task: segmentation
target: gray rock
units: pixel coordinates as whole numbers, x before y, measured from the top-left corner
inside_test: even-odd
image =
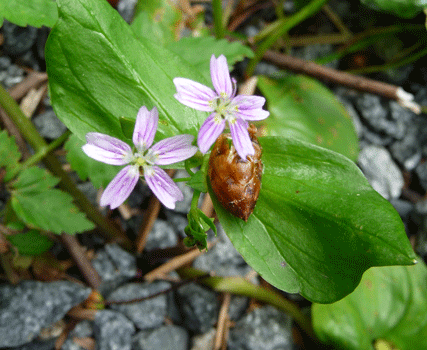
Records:
[[[188,224],[187,216],[175,212],[171,210],[166,210],[165,213],[166,213],[167,221],[171,224],[175,231],[179,236],[183,238],[186,237],[184,230]]]
[[[230,320],[235,321],[236,321],[242,317],[247,309],[249,304],[249,298],[243,296],[233,295],[232,294],[230,302],[229,311],[228,310]]]
[[[393,120],[388,118],[389,112],[386,106],[382,104],[380,97],[366,93],[359,96],[356,100],[356,106],[361,116],[371,129],[377,133],[388,135],[396,139],[400,139],[404,137],[406,130],[406,123],[401,119]]]
[[[183,316],[183,326],[196,333],[205,333],[216,323],[218,314],[219,304],[216,293],[212,291],[195,284],[190,284],[180,287],[177,291],[178,307],[180,308]]]
[[[217,228],[220,239],[214,246],[205,253],[196,258],[193,263],[194,267],[208,272],[211,271],[220,276],[244,276],[253,269],[245,262],[245,261],[240,254],[234,247],[227,235],[223,231],[222,227],[218,224]]]
[[[203,334],[197,335],[192,338],[192,345],[191,350],[200,350],[213,349],[216,331],[216,330],[217,329],[213,328],[207,332]]]
[[[150,251],[154,249],[160,249],[172,247],[176,246],[178,242],[177,236],[173,227],[166,221],[159,219],[157,219],[154,223],[152,228],[147,238],[145,249],[146,251]]]
[[[24,281],[16,286],[6,285],[0,286],[0,347],[10,347],[23,345],[34,339],[39,333],[41,329],[47,327],[63,318],[66,313],[74,306],[79,304],[89,296],[91,290],[71,282],[67,281],[59,281],[46,283],[37,281]]]
[[[33,117],[33,122],[41,136],[52,140],[57,138],[61,136],[67,129],[65,125],[58,119],[53,109],[49,109],[45,112],[40,114],[34,118]]]
[[[19,56],[30,50],[35,43],[37,39],[37,28],[28,25],[24,27],[19,26],[4,19],[3,27],[2,25],[4,40],[3,49],[5,53],[13,57]]]
[[[74,341],[75,338],[81,338],[92,337],[93,335],[93,321],[84,320],[80,322],[76,325],[76,326],[69,334],[61,349],[62,350],[84,350],[86,349],[82,347],[76,343]]]
[[[386,149],[379,146],[365,146],[359,154],[359,158],[358,162],[364,174],[373,188],[385,198],[390,199],[399,197],[404,183],[403,177],[399,169],[392,159],[389,153]]]
[[[24,70],[17,66],[13,64],[12,64],[8,66],[6,70],[1,70],[0,73],[0,82],[3,84],[5,88],[10,88],[19,83],[23,80],[24,74]]]
[[[50,339],[52,340],[44,341],[36,340],[30,343],[14,348],[8,348],[8,350],[55,350],[55,343],[56,339]]]
[[[84,193],[86,197],[87,198],[88,198],[91,203],[96,207],[98,204],[97,200],[97,196],[98,190],[93,186],[92,182],[89,181],[87,182],[77,184],[78,189]]]
[[[96,313],[94,324],[94,334],[96,342],[96,350],[131,350],[132,336],[135,331],[134,325],[123,315],[121,313],[109,310],[101,310]]]
[[[422,162],[424,163],[420,163],[415,169],[415,172],[417,175],[419,179],[421,184],[425,191],[427,188],[427,162]]]
[[[167,304],[167,294],[165,293],[152,298],[147,299],[142,301],[128,304],[112,304],[111,308],[120,312],[133,321],[137,328],[144,330],[158,327],[162,325],[167,314],[168,305]],[[107,301],[125,301],[152,296],[157,294],[170,288],[170,284],[166,282],[154,282],[152,283],[129,283],[117,289],[108,297]]]
[[[256,309],[245,316],[236,323],[235,327],[230,330],[228,342],[228,350],[275,350],[279,349],[284,350],[293,349],[292,332],[292,321],[290,317],[271,306],[264,306],[264,307]]]
[[[134,336],[133,343],[133,350],[187,350],[189,345],[189,336],[187,330],[181,327],[174,325],[167,325],[156,329],[147,331],[141,331]]]
[[[119,246],[116,244],[107,244],[103,250],[99,251],[96,257],[92,260],[92,264],[99,274],[102,279],[101,285],[99,289],[104,296],[120,285],[135,277],[137,273],[136,258],[132,255],[125,251]]]
[[[137,0],[120,0],[119,5],[118,3],[117,9],[120,14],[126,22],[130,23],[133,19],[135,6],[137,2]]]
[[[422,156],[420,148],[418,142],[418,126],[415,124],[410,124],[407,129],[406,134],[404,138],[393,143],[390,147],[390,151],[392,155],[406,170],[411,171],[417,166]]]

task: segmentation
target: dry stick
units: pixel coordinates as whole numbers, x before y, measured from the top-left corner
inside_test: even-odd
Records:
[[[283,68],[291,70],[298,73],[302,73],[319,79],[323,79],[365,92],[367,92],[395,100],[400,104],[418,114],[421,114],[421,107],[413,100],[414,96],[401,88],[401,87],[377,81],[367,78],[361,76],[357,76],[317,64],[313,62],[268,50],[264,55],[264,59],[277,65]]]
[[[170,260],[164,264],[144,275],[144,279],[150,282],[156,279],[158,279],[167,274],[191,262],[196,258],[204,252],[200,251],[197,247],[188,252],[174,258]],[[208,243],[208,250],[215,244],[213,243]]]
[[[221,305],[218,317],[217,328],[215,336],[213,350],[220,350],[223,346],[224,342],[227,342],[225,337],[229,323],[229,317],[228,312],[230,304],[231,297],[231,293],[224,293],[224,297]]]
[[[157,198],[153,194],[150,199],[149,204],[147,210],[144,214],[144,218],[142,223],[138,231],[138,235],[136,241],[136,248],[137,254],[141,254],[146,244],[147,239],[150,232],[158,216],[159,212],[161,208],[161,204]],[[174,169],[170,169],[166,171],[168,175],[172,177],[176,171]]]
[[[206,194],[201,205],[200,209],[207,217],[212,218],[214,215],[214,209],[212,200],[208,192]]]
[[[65,233],[62,233],[61,238],[63,243],[66,247],[85,279],[92,289],[97,290],[102,281],[99,275],[90,262],[87,258],[85,254],[84,250],[78,241],[76,237]]]
[[[96,313],[100,310],[88,309],[84,308],[80,306],[75,306],[77,307],[74,307],[68,311],[67,315],[78,320],[89,320],[93,321],[95,318]]]
[[[29,73],[27,77],[22,81],[9,90],[9,93],[13,99],[18,100],[25,96],[31,89],[39,87],[42,83],[46,82],[48,78],[46,73],[33,72]]]

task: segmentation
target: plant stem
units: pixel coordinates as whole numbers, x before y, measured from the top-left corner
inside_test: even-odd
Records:
[[[316,339],[311,323],[310,319],[305,315],[301,311],[296,305],[283,297],[279,294],[273,291],[256,285],[241,277],[225,277],[213,276],[201,280],[202,283],[219,292],[227,292],[232,294],[241,295],[256,299],[274,306],[293,317],[308,336],[314,340]],[[201,275],[205,274],[205,272],[192,268],[182,268],[177,271],[181,277],[188,278],[195,278]]]
[[[60,187],[72,195],[79,208],[96,224],[112,239],[118,239],[127,249],[131,249],[132,243],[120,230],[113,225],[99,212],[76,186],[69,176],[62,168],[61,164],[56,157],[51,154],[47,153],[43,159],[43,162],[46,166],[53,174],[61,179]],[[42,151],[48,147],[47,143],[40,135],[33,124],[23,113],[19,106],[4,88],[0,84],[0,105],[10,117],[22,135],[33,148],[37,152]]]
[[[5,181],[9,181],[15,177],[19,173],[25,169],[40,162],[46,155],[61,146],[68,138],[72,133],[68,130],[64,133],[57,139],[45,147],[40,148],[38,151],[24,162],[19,164],[12,173],[5,177]]]
[[[256,66],[260,61],[264,55],[264,54],[275,42],[292,28],[304,20],[320,10],[320,8],[329,0],[313,0],[307,5],[294,15],[290,17],[281,20],[281,25],[278,27],[276,32],[269,37],[263,42],[260,45],[255,52],[255,56],[249,63],[245,73],[247,77],[251,77],[253,73]]]
[[[217,39],[221,39],[224,38],[224,27],[222,17],[222,1],[220,0],[212,0],[213,11],[214,19],[214,23],[215,35]]]

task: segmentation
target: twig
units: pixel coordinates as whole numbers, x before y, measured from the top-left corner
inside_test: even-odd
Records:
[[[377,81],[360,76],[356,76],[314,63],[309,61],[272,51],[267,51],[264,55],[264,59],[297,73],[302,73],[320,79],[326,80],[365,92],[371,93],[395,100],[400,104],[418,114],[421,114],[421,108],[414,100],[414,96],[401,88],[401,87]]]
[[[106,306],[114,304],[121,304],[119,305],[136,303],[151,299],[161,295],[163,295],[175,290],[184,285],[201,280],[202,280],[211,276],[209,273],[205,273],[205,274],[188,279],[183,280],[176,283],[171,286],[171,287],[156,293],[143,297],[133,299],[129,300],[116,300],[104,301],[104,305]]]
[[[213,350],[222,350],[223,346],[226,341],[225,335],[228,333],[227,330],[229,323],[229,317],[228,312],[230,304],[231,298],[230,293],[224,293],[224,297],[220,308],[217,325],[217,328],[214,341],[214,345]]]
[[[200,209],[207,217],[212,218],[214,215],[214,209],[212,200],[210,197],[209,193],[206,193],[206,194],[201,205]]]
[[[32,88],[36,88],[42,84],[42,83],[46,82],[48,78],[46,73],[42,73],[33,71],[28,74],[26,78],[9,90],[9,93],[13,99],[18,100],[25,96]]]
[[[150,282],[163,276],[191,262],[196,258],[203,253],[203,252],[196,248],[194,248],[188,252],[172,259],[155,269],[145,275],[144,274],[144,279]],[[208,250],[215,244],[212,243],[208,243]]]
[[[76,306],[69,310],[67,314],[69,316],[79,320],[89,320],[93,321],[95,318],[96,313],[100,310],[88,309],[84,308],[80,306]]]
[[[45,94],[48,88],[47,83],[46,83],[37,89],[33,88],[32,88],[27,94],[21,101],[20,106],[23,112],[26,116],[27,118],[31,118],[32,117],[34,112],[38,106],[41,100]]]
[[[153,194],[149,200],[149,204],[147,210],[144,214],[144,218],[142,223],[138,231],[136,242],[136,248],[137,254],[141,254],[146,244],[147,239],[150,232],[158,216],[159,212],[161,208],[161,204],[157,198]],[[176,171],[174,169],[170,169],[166,171],[168,175],[172,177]]]
[[[75,236],[64,233],[61,236],[61,238],[63,243],[66,247],[87,282],[91,287],[91,288],[96,290],[102,282],[100,276],[94,268],[91,263],[87,258],[83,249]]]

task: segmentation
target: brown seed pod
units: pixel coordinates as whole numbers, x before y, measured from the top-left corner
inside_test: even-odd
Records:
[[[229,212],[247,222],[254,209],[260,192],[263,167],[261,160],[261,156],[262,150],[255,135],[257,128],[252,124],[248,130],[255,152],[254,156],[248,156],[246,161],[242,160],[236,151],[232,143],[230,134],[223,134],[217,139],[210,156],[208,174],[212,188],[218,200]]]

